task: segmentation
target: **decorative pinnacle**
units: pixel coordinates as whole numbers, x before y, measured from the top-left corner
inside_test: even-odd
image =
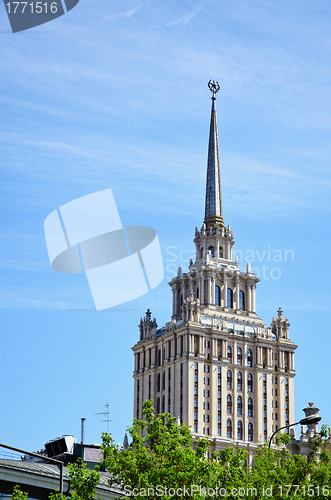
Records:
[[[216,93],[220,90],[220,86],[217,81],[211,80],[210,80],[208,84],[208,86],[211,92],[213,93],[212,100],[216,100],[216,96],[215,98]]]

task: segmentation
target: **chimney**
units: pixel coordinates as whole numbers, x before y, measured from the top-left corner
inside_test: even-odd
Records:
[[[81,444],[85,444],[85,420],[86,420],[85,418],[81,418]]]

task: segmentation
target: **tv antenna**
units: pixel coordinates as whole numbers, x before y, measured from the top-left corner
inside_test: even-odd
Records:
[[[96,413],[93,415],[104,415],[106,419],[101,421],[104,422],[107,424],[107,433],[109,433],[109,423],[111,420],[109,418],[109,405],[107,402],[104,406],[106,408],[104,412]]]

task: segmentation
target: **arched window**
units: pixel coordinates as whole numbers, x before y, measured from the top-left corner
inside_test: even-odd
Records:
[[[245,294],[241,289],[239,292],[239,310],[244,311],[245,311]]]
[[[231,370],[228,370],[227,373],[227,387],[228,389],[232,389],[232,374]]]
[[[198,300],[199,298],[199,287],[197,287],[197,289],[196,296]]]
[[[211,254],[211,257],[214,257],[214,247],[213,246],[209,246],[208,250]]]
[[[227,398],[227,413],[230,414],[232,413],[232,399],[231,395],[228,395]]]
[[[200,252],[200,259],[204,258],[203,257],[203,247],[201,247]]]
[[[221,297],[220,288],[217,284],[215,287],[215,305],[219,306],[222,304],[220,303]]]
[[[232,422],[229,418],[227,421],[227,436],[228,438],[232,438]]]
[[[242,415],[242,409],[243,407],[242,402],[242,398],[243,397],[239,396],[237,398],[237,413],[238,415]]]
[[[249,349],[247,352],[247,366],[249,367],[253,367],[253,355],[252,350]]]
[[[242,373],[240,372],[238,372],[237,377],[237,389],[238,391],[242,391],[242,384],[243,386],[242,377]]]
[[[239,440],[242,440],[243,438],[243,425],[241,421],[238,421],[237,426],[237,436]]]
[[[248,415],[249,417],[253,417],[253,402],[252,398],[248,398]]]
[[[233,307],[233,292],[231,288],[227,288],[227,307],[232,309]]]
[[[219,247],[219,257],[222,258],[223,258],[223,247]]]
[[[249,373],[247,377],[247,388],[248,392],[253,392],[253,378],[252,374]]]
[[[242,350],[239,346],[237,349],[237,363],[238,365],[242,365]]]
[[[227,351],[227,357],[229,361],[229,363],[232,363],[232,350],[231,346],[228,346]]]
[[[248,424],[248,441],[253,441],[253,425],[250,421]]]

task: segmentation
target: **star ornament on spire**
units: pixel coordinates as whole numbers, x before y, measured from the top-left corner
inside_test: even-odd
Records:
[[[210,80],[208,84],[208,86],[211,92],[213,93],[212,100],[214,100],[217,98],[215,97],[216,93],[220,90],[220,86],[219,83],[213,80]]]

